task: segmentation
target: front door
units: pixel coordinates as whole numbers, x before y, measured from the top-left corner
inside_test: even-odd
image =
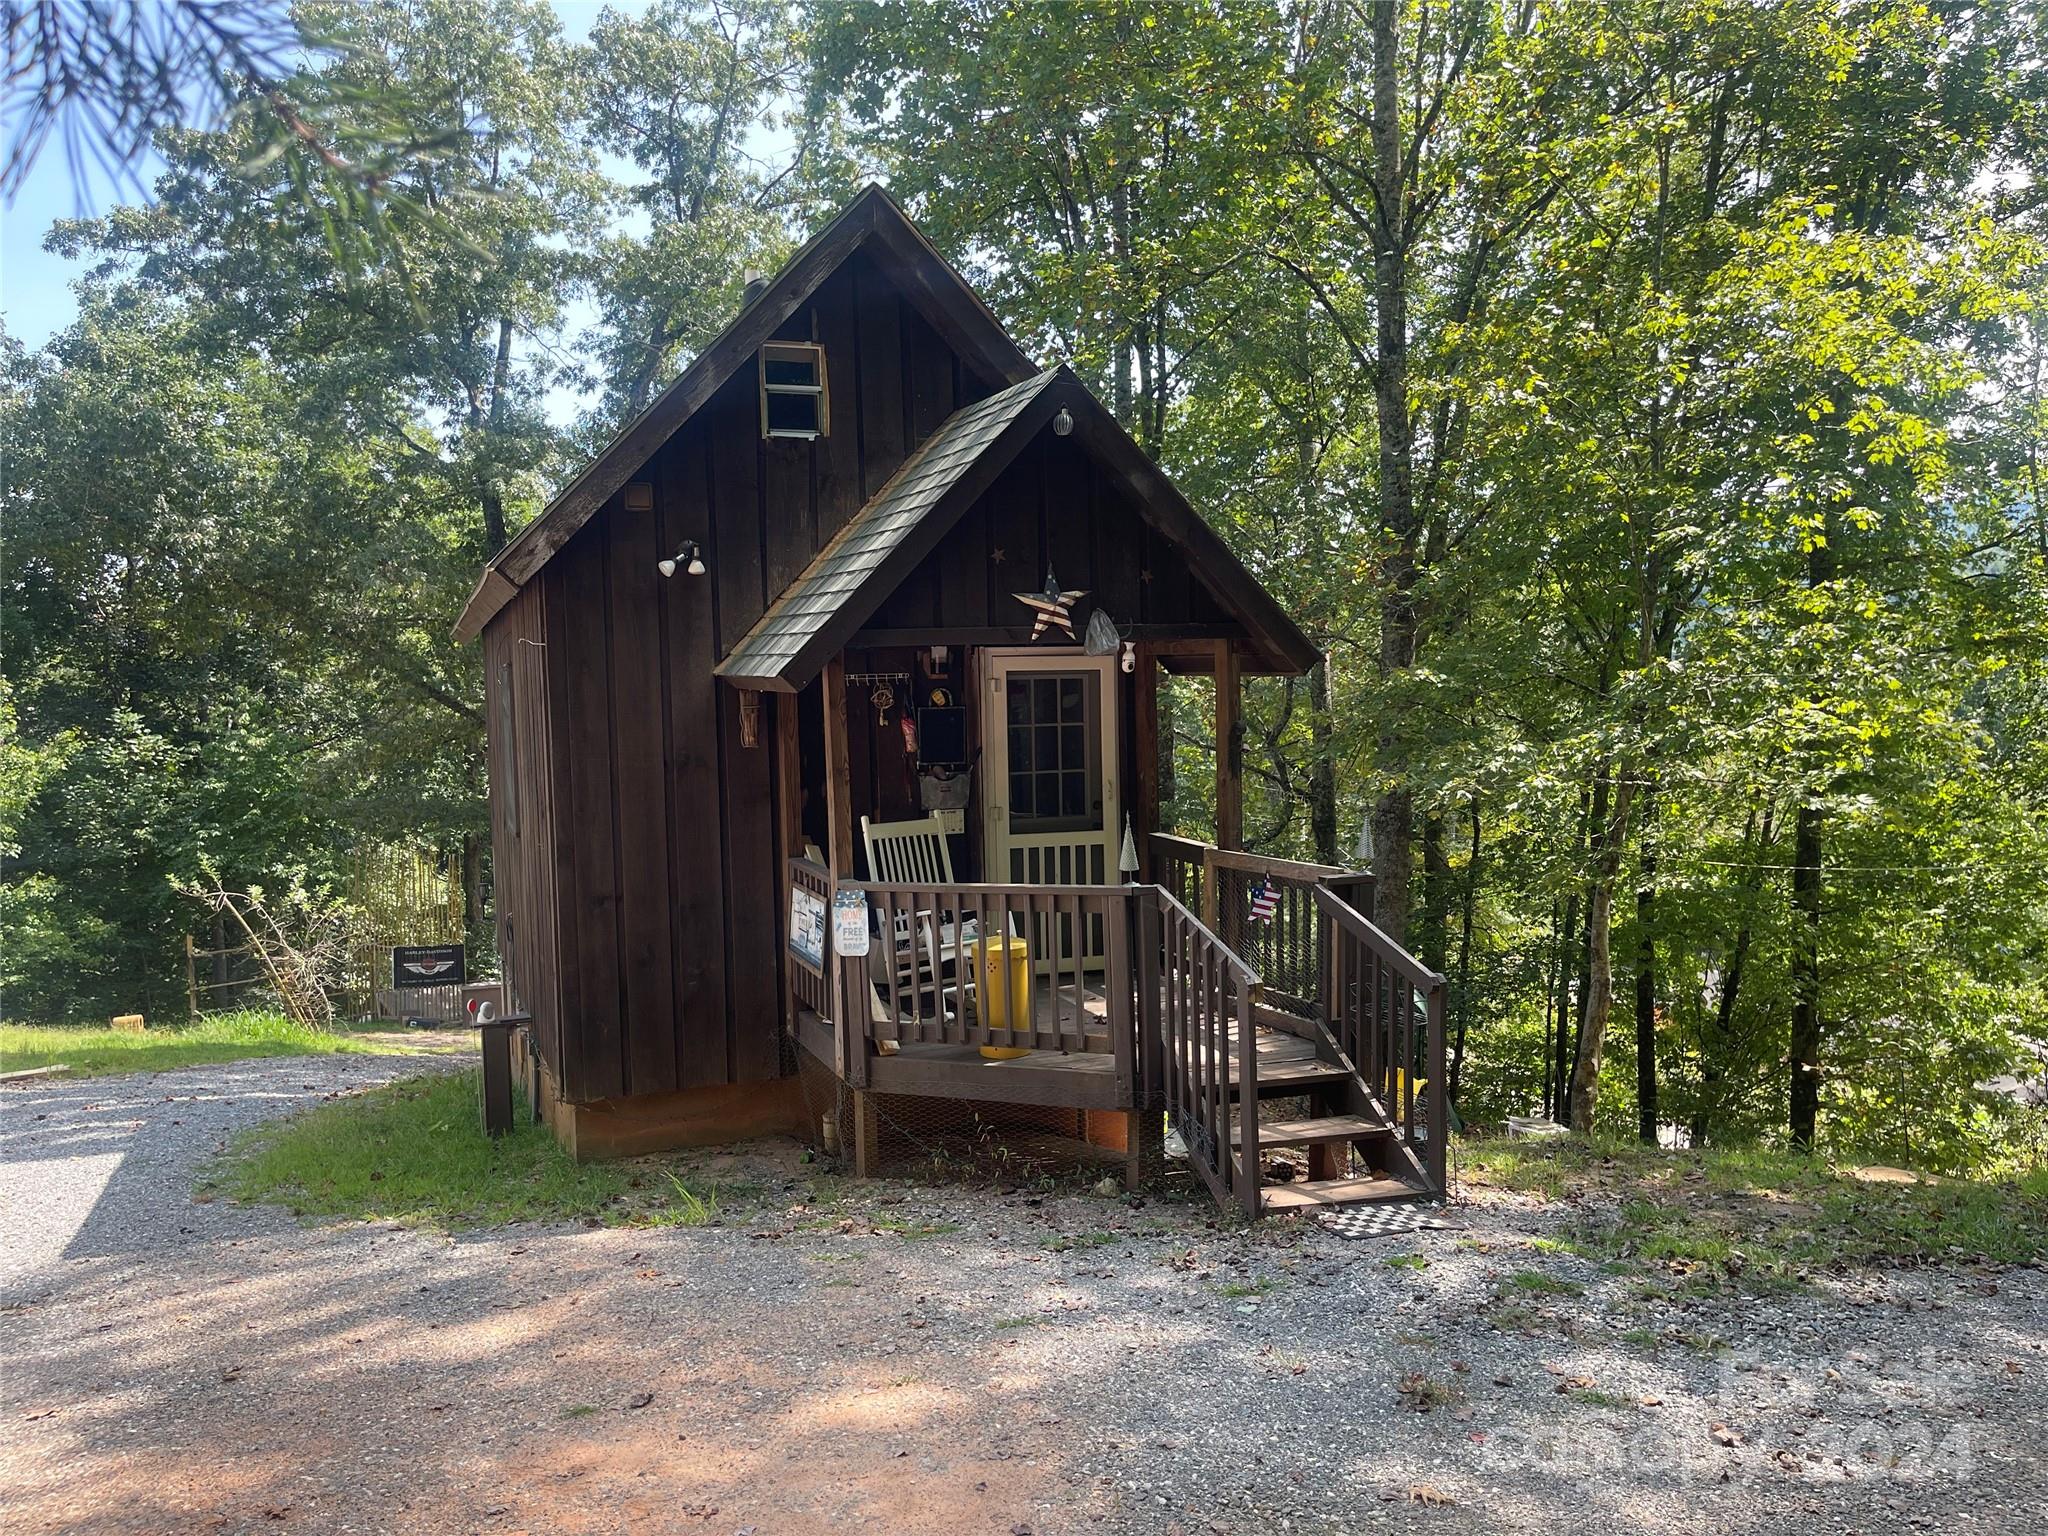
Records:
[[[997,649],[986,653],[989,667],[984,756],[986,878],[994,882],[1031,885],[1107,884],[1119,881],[1120,824],[1114,659],[1065,650]],[[1090,959],[1099,948],[1099,937],[1091,933],[1086,946]]]

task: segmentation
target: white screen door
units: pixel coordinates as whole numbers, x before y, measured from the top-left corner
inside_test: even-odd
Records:
[[[1064,651],[998,649],[989,652],[988,703],[984,731],[987,880],[1024,885],[1116,883],[1121,826],[1117,781],[1118,749],[1114,659]],[[1099,935],[1088,935],[1087,959],[1099,953]],[[1045,948],[1034,946],[1042,963],[1053,958]]]

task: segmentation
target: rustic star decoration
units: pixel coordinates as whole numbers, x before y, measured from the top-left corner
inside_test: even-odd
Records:
[[[1061,590],[1053,572],[1049,567],[1044,591],[1036,593],[1015,593],[1015,598],[1035,613],[1035,618],[1030,638],[1035,642],[1050,629],[1058,628],[1070,640],[1076,639],[1072,619],[1072,607],[1086,592],[1079,590]]]

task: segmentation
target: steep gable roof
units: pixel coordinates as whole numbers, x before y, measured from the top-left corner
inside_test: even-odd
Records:
[[[490,619],[774,333],[854,251],[866,248],[949,345],[1006,384],[1026,381],[1037,371],[970,286],[936,251],[883,188],[871,182],[779,271],[737,316],[639,416],[626,425],[547,507],[487,564],[453,631],[456,641],[472,639]]]
[[[1022,449],[1064,407],[1079,441],[1129,494],[1141,518],[1184,551],[1191,570],[1245,628],[1258,669],[1306,673],[1320,657],[1313,645],[1101,403],[1064,365],[954,412],[837,534],[719,665],[715,674],[736,686],[787,691],[804,686],[874,613]]]

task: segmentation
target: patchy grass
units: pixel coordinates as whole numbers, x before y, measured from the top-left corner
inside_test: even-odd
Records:
[[[1473,1183],[1574,1201],[1584,1213],[1562,1238],[1531,1242],[1536,1250],[1569,1252],[1605,1262],[1616,1272],[1648,1273],[1677,1290],[1708,1291],[1731,1285],[1762,1291],[1805,1283],[1817,1272],[1889,1264],[1988,1261],[2021,1264],[2048,1257],[2048,1169],[2001,1185],[1946,1179],[1879,1179],[1797,1154],[1755,1148],[1677,1152],[1571,1138],[1538,1142],[1477,1140],[1468,1146],[1465,1164]]]
[[[1536,1271],[1525,1270],[1515,1272],[1506,1277],[1506,1284],[1513,1289],[1526,1293],[1540,1295],[1576,1296],[1583,1294],[1583,1287],[1577,1283],[1559,1279]]]
[[[1576,1387],[1568,1390],[1566,1394],[1570,1401],[1583,1406],[1610,1409],[1626,1408],[1633,1406],[1628,1399],[1617,1394],[1596,1387]]]
[[[122,1033],[110,1028],[0,1024],[0,1072],[63,1064],[71,1077],[154,1071],[264,1057],[390,1051],[392,1046],[359,1040],[346,1033],[307,1029],[280,1015],[245,1011],[207,1016],[189,1025],[150,1028],[139,1034]]]
[[[1429,1261],[1425,1255],[1418,1253],[1402,1253],[1383,1258],[1382,1263],[1385,1268],[1418,1271],[1429,1269]]]
[[[1217,1293],[1224,1298],[1237,1299],[1260,1297],[1275,1289],[1277,1282],[1269,1277],[1261,1277],[1253,1281],[1232,1281],[1217,1286]]]
[[[470,1071],[413,1078],[316,1107],[286,1120],[245,1132],[203,1187],[239,1200],[280,1203],[305,1218],[392,1219],[448,1230],[525,1221],[574,1221],[623,1226],[705,1226],[722,1219],[718,1188],[692,1186],[672,1169],[648,1160],[577,1164],[543,1127],[524,1123],[494,1141],[481,1132],[479,1074]]]
[[[1424,1373],[1418,1371],[1405,1374],[1397,1383],[1396,1391],[1405,1406],[1416,1412],[1425,1413],[1450,1405],[1459,1395],[1455,1388]]]

